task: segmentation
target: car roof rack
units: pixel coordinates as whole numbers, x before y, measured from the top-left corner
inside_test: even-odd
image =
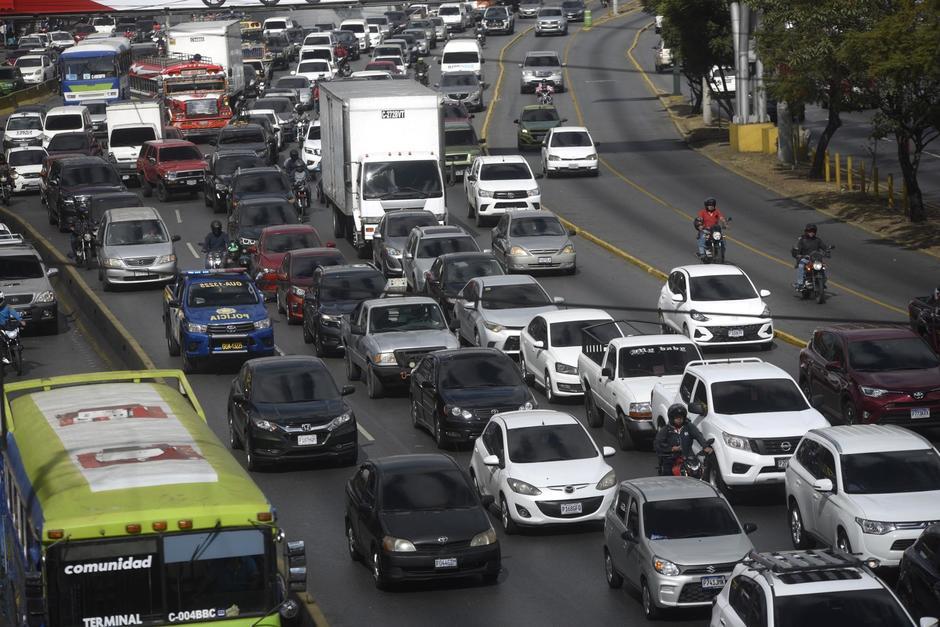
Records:
[[[25,241],[22,235],[17,233],[13,233],[9,227],[4,223],[0,223],[0,245],[21,245],[25,243]]]
[[[734,358],[693,360],[687,363],[685,367],[708,365],[735,364],[756,363],[765,363],[762,359],[755,357],[742,357],[740,358]]]
[[[744,562],[761,574],[773,588],[774,583],[771,575],[776,575],[779,580],[786,584],[796,584],[861,578],[860,570],[872,574],[870,569],[879,566],[877,561],[866,562],[843,552],[832,549],[808,550],[759,553],[752,550]]]

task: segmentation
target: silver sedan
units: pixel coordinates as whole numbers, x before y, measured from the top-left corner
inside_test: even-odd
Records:
[[[507,272],[558,271],[573,274],[576,270],[576,252],[570,238],[575,233],[565,228],[557,217],[551,213],[543,210],[526,211],[506,212],[492,231],[492,247],[493,253]]]

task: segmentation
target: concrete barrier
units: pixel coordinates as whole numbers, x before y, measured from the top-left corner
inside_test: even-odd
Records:
[[[58,80],[52,80],[41,84],[28,87],[0,97],[0,115],[7,115],[13,112],[16,107],[27,104],[33,104],[44,99],[51,94],[56,92],[58,87]]]

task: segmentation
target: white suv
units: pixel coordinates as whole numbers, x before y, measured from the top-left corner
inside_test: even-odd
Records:
[[[940,455],[924,436],[894,425],[853,425],[810,430],[803,438],[787,469],[785,482],[792,543],[797,549],[810,548],[816,540],[862,558],[878,560],[883,566],[897,566],[905,549],[913,544],[926,528],[940,519]]]
[[[724,491],[730,487],[780,483],[784,481],[784,471],[801,438],[810,429],[828,427],[829,423],[818,411],[812,408],[792,377],[778,367],[755,358],[690,361],[676,391],[676,384],[662,381],[655,386],[652,393],[653,416],[666,416],[669,405],[679,403],[687,406],[690,418],[707,439],[714,439],[709,475],[713,485]]]
[[[476,217],[476,226],[481,226],[484,219],[494,216],[498,216],[510,210],[537,210],[541,208],[539,186],[533,173],[526,160],[520,154],[506,156],[480,156],[475,158],[464,179],[464,187],[468,205],[468,217]]]
[[[800,627],[832,625],[870,626],[875,625],[912,627],[916,624],[889,587],[874,574],[867,565],[845,554],[827,550],[762,553],[751,553],[748,559],[735,567],[729,581],[716,598],[710,622],[710,627]],[[936,626],[936,618],[921,618],[921,627]]]

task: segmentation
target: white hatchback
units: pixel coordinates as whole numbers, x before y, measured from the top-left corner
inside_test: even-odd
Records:
[[[475,441],[470,463],[471,478],[481,495],[492,495],[499,508],[503,529],[507,534],[517,532],[520,525],[529,526],[603,520],[614,498],[617,484],[615,472],[603,459],[615,455],[613,447],[599,448],[578,420],[567,413],[547,410],[521,410],[494,415],[480,437]]]
[[[593,140],[589,132],[585,127],[567,126],[562,126],[549,129],[541,148],[542,169],[546,177],[561,174],[571,174],[585,172],[595,177],[599,174],[597,150],[598,146]]]

